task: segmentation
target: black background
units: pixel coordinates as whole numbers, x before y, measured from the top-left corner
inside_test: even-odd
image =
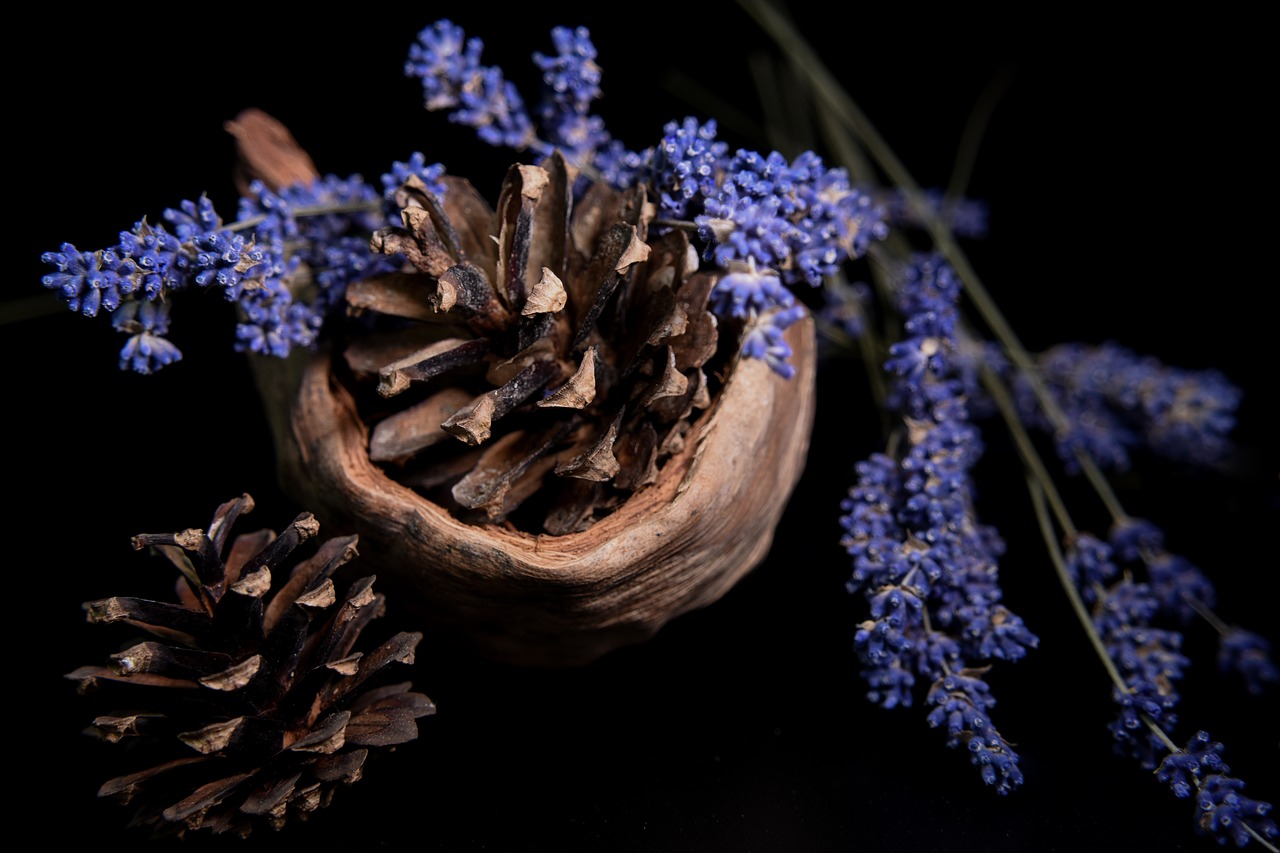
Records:
[[[165,566],[128,548],[131,534],[205,525],[215,505],[247,490],[257,501],[254,524],[279,528],[300,511],[276,486],[267,429],[242,356],[233,353],[230,308],[195,298],[175,312],[173,335],[185,360],[149,378],[117,371],[110,323],[72,316],[41,290],[39,254],[69,240],[86,249],[109,245],[137,220],[206,191],[221,210],[233,210],[232,145],[220,125],[250,105],[283,119],[323,172],[376,176],[417,149],[493,193],[512,157],[421,108],[421,87],[401,71],[416,32],[444,14],[486,42],[485,63],[500,64],[532,103],[538,80],[529,53],[549,50],[552,25],[588,25],[605,72],[599,114],[633,150],[653,144],[667,120],[715,114],[729,144],[768,151],[750,61],[778,50],[735,4],[681,6],[555,4],[555,9],[353,7],[305,18],[256,9],[206,8],[187,20],[137,10],[67,14],[48,4],[8,28],[9,273],[4,286],[7,467],[9,660],[10,822],[74,844],[133,841],[124,810],[93,795],[115,768],[111,751],[79,735],[89,711],[61,674],[101,659],[119,638],[84,624],[79,602],[161,584]],[[1109,747],[1110,685],[1073,619],[1038,540],[1021,475],[995,424],[979,474],[980,512],[1009,542],[1000,567],[1008,603],[1043,640],[1028,660],[991,671],[997,726],[1020,750],[1026,786],[999,798],[915,708],[884,712],[866,701],[850,639],[865,605],[847,594],[836,518],[855,463],[882,445],[860,366],[824,365],[810,463],[766,562],[715,605],[676,620],[651,641],[574,670],[523,670],[475,659],[427,633],[409,677],[439,705],[414,742],[370,765],[365,778],[310,821],[254,835],[247,843],[418,850],[1215,850],[1193,831],[1192,808]],[[1219,587],[1220,614],[1280,642],[1275,613],[1278,456],[1274,423],[1275,170],[1263,128],[1275,73],[1256,23],[1215,19],[1164,19],[1158,39],[1145,22],[851,10],[840,22],[809,3],[793,7],[803,34],[924,186],[946,182],[965,120],[987,86],[1006,83],[981,145],[970,193],[990,203],[991,237],[968,248],[974,265],[1030,349],[1068,340],[1115,341],[1184,368],[1219,368],[1245,390],[1231,470],[1205,475],[1151,463],[1116,481],[1127,509],[1165,525],[1169,547],[1204,568]],[[1214,671],[1210,630],[1191,628],[1179,740],[1206,727],[1255,798],[1278,801],[1276,694],[1254,699]],[[1069,486],[1084,526],[1103,522],[1087,491]]]

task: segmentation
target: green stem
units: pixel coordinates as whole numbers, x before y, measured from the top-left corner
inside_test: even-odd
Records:
[[[349,213],[376,212],[381,208],[381,202],[369,201],[371,202],[359,202],[340,205],[314,205],[295,208],[292,213],[295,218],[303,218],[317,216]],[[224,225],[222,229],[234,232],[244,230],[257,225],[266,220],[268,214],[262,214]]]
[[[947,187],[945,198],[954,200],[964,197],[975,165],[980,142],[996,106],[1009,84],[1011,69],[1005,68],[996,77],[992,79],[982,93],[969,116],[958,147],[950,181]]]
[[[1193,596],[1185,592],[1181,594],[1181,599],[1214,628],[1220,635],[1224,635],[1230,631],[1230,627],[1206,604]]]
[[[1027,482],[1043,538],[1059,581],[1085,633],[1114,685],[1121,691],[1126,693],[1130,691],[1107,651],[1095,627],[1070,575],[1055,536],[1047,505],[1044,489],[1034,477],[1028,475]]]
[[[996,404],[1015,444],[1020,457],[1031,475],[1037,481],[1043,499],[1048,501],[1067,539],[1074,539],[1078,533],[1064,502],[1030,436],[1017,413],[1012,397],[1005,384],[992,369],[984,367],[981,373],[982,382]]]
[[[1278,848],[1269,841],[1260,835],[1246,822],[1242,824],[1246,832],[1256,841],[1271,853],[1280,853],[1280,848]]]

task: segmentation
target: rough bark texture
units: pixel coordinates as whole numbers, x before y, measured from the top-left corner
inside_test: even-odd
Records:
[[[368,458],[369,435],[345,389],[335,381],[326,354],[294,358],[302,373],[291,394],[290,364],[273,359],[253,358],[273,419],[280,479],[285,489],[333,526],[359,531],[366,564],[378,566],[380,583],[409,589],[432,620],[491,657],[517,664],[570,665],[585,663],[617,647],[645,640],[674,617],[716,601],[767,555],[775,527],[805,464],[814,410],[814,332],[807,320],[788,330],[798,374],[784,381],[759,361],[739,360],[712,408],[694,426],[695,437],[662,468],[658,479],[586,531],[556,536],[519,532],[503,526],[466,524],[409,488],[392,480]]]

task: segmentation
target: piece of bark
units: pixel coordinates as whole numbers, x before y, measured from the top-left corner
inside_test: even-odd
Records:
[[[565,478],[560,481],[563,485],[557,492],[557,496],[552,508],[544,517],[543,528],[549,535],[560,536],[583,532],[593,523],[595,511],[605,500],[603,484],[596,481],[571,478]]]
[[[236,139],[237,154],[234,178],[237,189],[242,196],[250,195],[252,181],[261,180],[272,192],[296,183],[308,183],[320,176],[311,158],[282,123],[260,109],[250,108],[242,111],[233,119],[224,123],[223,128]]]
[[[497,525],[475,525],[457,518],[446,508],[396,483],[368,458],[366,433],[349,392],[334,380],[326,360],[316,358],[302,374],[289,431],[278,434],[285,484],[305,504],[345,518],[358,506],[362,554],[376,562],[382,574],[417,592],[415,604],[429,612],[432,624],[489,656],[511,662],[562,666],[592,660],[610,649],[643,640],[678,615],[713,602],[762,559],[772,543],[772,532],[805,461],[813,412],[816,347],[812,320],[803,320],[786,330],[798,375],[784,381],[760,360],[737,360],[709,410],[691,424],[681,452],[666,460],[656,481],[639,490],[581,532],[543,537]]]

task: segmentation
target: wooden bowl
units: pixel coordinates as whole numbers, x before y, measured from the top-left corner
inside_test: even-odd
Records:
[[[369,432],[358,416],[351,396],[336,378],[326,353],[285,361],[254,356],[253,364],[270,413],[282,488],[332,529],[357,532],[364,569],[374,571],[398,608],[409,597],[429,622],[424,628],[444,630],[486,656],[519,665],[573,665],[586,663],[617,647],[646,640],[674,617],[716,601],[767,555],[778,522],[805,465],[815,405],[815,342],[811,319],[787,329],[797,373],[789,380],[776,375],[760,360],[738,359],[712,408],[702,415],[683,452],[666,463],[657,481],[634,494],[620,508],[584,532],[550,536],[464,522],[390,477],[368,457]]]

